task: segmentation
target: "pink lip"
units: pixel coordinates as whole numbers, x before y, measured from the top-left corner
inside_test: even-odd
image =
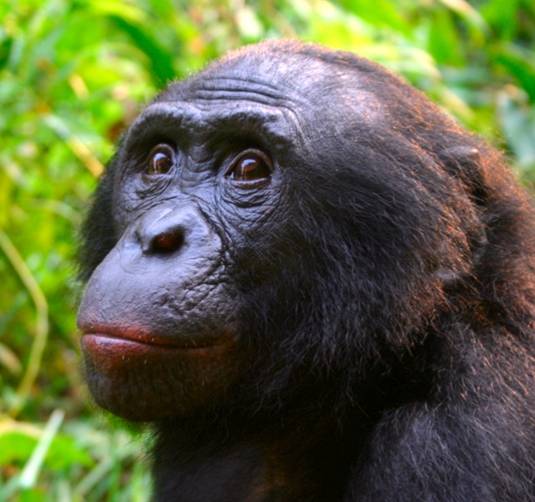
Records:
[[[227,350],[228,346],[224,344],[200,347],[187,347],[172,345],[157,345],[137,340],[133,340],[122,337],[111,337],[108,333],[104,334],[85,333],[82,337],[81,344],[86,361],[90,362],[93,368],[98,368],[98,372],[111,378],[117,378],[130,372],[136,373],[146,371],[144,368],[155,367],[165,368],[176,364],[177,358],[186,364],[190,364],[194,361],[204,361],[219,357]]]
[[[177,349],[205,349],[214,346],[224,345],[230,341],[228,336],[224,336],[216,338],[211,337],[197,336],[168,337],[155,334],[141,327],[130,326],[102,325],[91,324],[80,326],[83,338],[90,337],[94,340],[101,340],[101,343],[106,341],[110,344],[116,345],[122,342],[131,344],[138,344],[162,348]]]

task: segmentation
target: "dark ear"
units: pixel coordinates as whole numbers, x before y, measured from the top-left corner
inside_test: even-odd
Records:
[[[456,145],[442,150],[439,155],[449,173],[462,181],[466,188],[473,202],[479,206],[485,206],[486,204],[488,195],[485,186],[484,176],[480,167],[480,153],[478,149],[472,146],[466,145]]]
[[[100,181],[92,201],[91,206],[85,217],[81,230],[81,242],[78,253],[80,266],[79,271],[79,276],[82,281],[87,281],[94,270],[114,246],[117,240],[115,233],[113,222],[112,204],[113,182],[115,167],[117,160],[117,154],[110,161],[106,170]]]
[[[473,204],[480,210],[480,222],[468,229],[468,235],[472,257],[473,266],[477,266],[485,252],[488,244],[487,226],[484,222],[484,215],[489,203],[489,190],[481,162],[481,155],[478,148],[468,145],[454,145],[443,150],[438,154],[444,166],[450,175],[460,180]],[[439,271],[445,284],[455,284],[457,277],[448,272]]]

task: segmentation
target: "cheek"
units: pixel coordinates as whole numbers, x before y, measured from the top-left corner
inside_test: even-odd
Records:
[[[188,348],[162,347],[101,336],[85,335],[82,339],[82,345],[86,374],[90,389],[97,403],[104,408],[113,413],[129,420],[148,421],[174,416],[185,416],[221,403],[224,399],[226,393],[237,379],[242,367],[237,346],[231,343],[202,348]]]

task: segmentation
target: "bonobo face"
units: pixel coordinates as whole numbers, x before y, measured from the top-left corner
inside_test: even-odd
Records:
[[[182,415],[218,402],[248,364],[240,313],[244,309],[237,280],[239,263],[254,262],[250,270],[254,270],[255,255],[266,253],[255,246],[272,231],[274,222],[284,222],[284,174],[296,136],[295,111],[285,95],[284,84],[265,77],[247,79],[229,69],[173,86],[143,112],[130,129],[104,183],[109,183],[114,233],[117,242],[91,276],[80,307],[78,323],[83,332],[82,345],[90,389],[100,405],[125,418],[148,420],[173,415]]]
[[[248,391],[274,395],[277,402],[283,399],[282,389],[299,390],[324,374],[332,378],[338,368],[364,368],[384,347],[409,346],[408,337],[437,312],[443,298],[442,283],[466,274],[477,226],[476,212],[460,182],[446,172],[438,162],[440,148],[453,145],[462,132],[418,94],[382,69],[355,57],[317,49],[295,49],[277,45],[243,50],[184,82],[172,85],[144,110],[127,133],[101,184],[85,226],[85,262],[90,279],[78,314],[89,386],[98,403],[118,415],[139,421],[190,415],[233,401],[242,404]],[[441,135],[427,133],[435,127]]]

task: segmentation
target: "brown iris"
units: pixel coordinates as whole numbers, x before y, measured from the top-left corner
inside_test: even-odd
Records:
[[[173,167],[175,163],[175,153],[173,148],[167,144],[159,144],[152,149],[149,154],[147,164],[144,172],[149,175],[159,175],[168,173]]]
[[[269,178],[272,171],[272,164],[270,159],[262,152],[258,150],[248,150],[241,153],[232,163],[227,173],[227,175],[231,180],[239,182],[252,182]]]

